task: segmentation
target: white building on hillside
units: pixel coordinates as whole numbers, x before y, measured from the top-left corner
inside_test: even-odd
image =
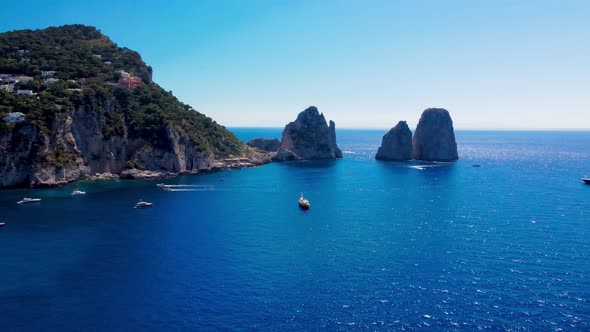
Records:
[[[127,72],[123,70],[121,70],[120,73],[122,78],[129,78],[131,76],[130,73]]]
[[[20,112],[10,112],[12,113],[8,113],[8,115],[3,118],[4,120],[5,121],[13,123],[21,122],[24,121],[24,114]]]
[[[42,76],[45,77],[53,77],[53,76],[55,73],[55,71],[42,71]]]
[[[19,76],[12,76],[9,81],[11,81],[15,83],[20,82],[24,82],[33,81],[33,77],[21,75]]]
[[[0,90],[5,90],[9,92],[12,92],[14,88],[14,84],[0,84]]]
[[[34,95],[33,91],[31,90],[19,90],[21,89],[17,90],[17,94],[19,95],[23,95],[30,96]]]

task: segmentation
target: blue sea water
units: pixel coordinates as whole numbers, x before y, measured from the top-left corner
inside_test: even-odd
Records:
[[[155,186],[158,181],[116,181],[79,184],[88,195],[77,197],[68,195],[77,185],[47,190],[0,190],[0,219],[8,224],[0,230],[0,331],[258,330],[263,331],[369,330],[474,331],[590,331],[590,186],[583,185],[579,178],[590,173],[590,132],[456,132],[461,160],[451,164],[387,163],[373,160],[384,131],[338,130],[338,140],[345,157],[338,161],[275,163],[261,167],[163,180],[168,184],[203,185],[196,191],[164,191]],[[237,129],[232,130],[244,141],[259,136],[280,137],[280,129]],[[303,191],[313,207],[306,213],[297,208],[299,193]],[[19,205],[15,202],[25,196],[42,197],[40,204]],[[132,209],[139,197],[155,203],[151,209]]]

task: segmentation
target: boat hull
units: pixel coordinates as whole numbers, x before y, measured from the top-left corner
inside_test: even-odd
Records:
[[[590,178],[582,178],[582,180],[585,184],[589,184],[590,186]]]
[[[298,202],[299,207],[304,210],[308,210],[310,209],[310,205],[309,201],[308,201],[304,199],[300,199]]]
[[[16,202],[19,204],[36,203],[40,202],[42,200],[40,199],[35,199],[31,200],[23,200]]]
[[[147,208],[152,206],[154,204],[150,203],[146,203],[148,204],[140,204],[135,206],[135,208]]]
[[[303,204],[299,204],[299,207],[303,210],[309,210],[310,208],[310,206],[308,205]]]

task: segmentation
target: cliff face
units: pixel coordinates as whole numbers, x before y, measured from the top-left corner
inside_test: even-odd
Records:
[[[448,111],[440,108],[429,108],[424,111],[420,119],[416,129],[412,144],[412,154],[414,159],[428,161],[454,161],[458,159],[457,146],[455,139],[453,124],[452,120]]]
[[[315,106],[311,106],[299,114],[296,120],[288,124],[283,131],[281,143],[280,147],[274,159],[275,161],[306,160],[331,159],[342,158],[342,152],[337,146],[336,142],[335,123],[331,120],[329,126],[324,117]]]
[[[387,133],[383,137],[381,146],[379,148],[375,158],[378,160],[393,161],[399,161],[410,160],[412,157],[412,133],[405,121],[401,121]]]
[[[126,132],[121,136],[106,137],[103,133],[105,124],[104,116],[99,112],[81,107],[57,115],[49,132],[44,132],[30,123],[18,123],[11,132],[0,133],[0,187],[25,185],[30,186],[50,186],[62,184],[97,173],[106,173],[119,174],[126,169],[137,167],[143,169],[155,171],[176,173],[208,171],[213,168],[216,157],[212,151],[203,151],[192,143],[187,134],[180,128],[167,127],[162,141],[156,145],[141,138],[131,138]],[[250,151],[246,149],[243,155],[246,159]],[[271,160],[262,159],[257,163],[265,163]]]

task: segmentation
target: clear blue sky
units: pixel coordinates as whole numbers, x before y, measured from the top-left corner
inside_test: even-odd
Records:
[[[154,80],[185,102],[227,126],[283,126],[309,105],[315,105],[341,128],[387,128],[404,119],[415,127],[422,110],[428,107],[445,107],[452,113],[456,128],[470,129],[487,128],[511,129],[516,128],[590,128],[590,1],[497,0],[481,1],[359,1],[122,1],[5,1],[1,6],[0,31],[78,23],[96,26],[118,44],[139,51],[147,63],[154,67]]]

